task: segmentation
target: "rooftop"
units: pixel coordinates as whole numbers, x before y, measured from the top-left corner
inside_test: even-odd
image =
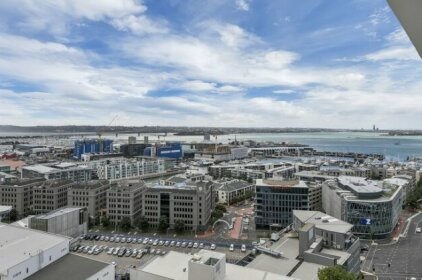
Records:
[[[45,214],[36,215],[35,218],[40,219],[50,219],[58,216],[76,211],[83,209],[84,208],[78,207],[65,207],[67,208],[63,208],[57,209]]]
[[[141,267],[136,270],[141,270],[145,272],[160,276],[167,279],[180,280],[194,280],[189,278],[189,261],[191,261],[194,256],[174,251],[170,251],[167,255],[161,257],[157,257],[142,267]],[[242,280],[246,279],[263,280],[294,280],[292,278],[261,270],[248,267],[244,267],[226,263],[226,275],[223,280],[235,280],[239,279]],[[211,258],[219,259],[222,254],[206,250],[201,250],[197,254],[205,261]],[[133,278],[137,280],[141,278]],[[163,269],[164,266],[167,269]]]
[[[289,181],[276,180],[262,179],[257,179],[256,181],[256,185],[259,186],[263,186],[276,187],[285,188],[296,187],[306,188],[308,187],[306,183],[302,181],[297,180]]]
[[[243,181],[229,181],[231,182],[223,183],[221,187],[218,188],[218,190],[223,191],[234,191],[245,188],[246,187],[250,186],[253,184]]]
[[[360,198],[373,198],[380,197],[383,193],[382,186],[382,182],[380,181],[368,180],[364,178],[360,177],[346,176],[339,176],[337,179],[340,186],[352,192]]]
[[[318,211],[293,210],[293,216],[299,219],[303,223],[311,223],[315,225],[315,227],[326,231],[344,233],[350,232],[353,226],[353,225]]]
[[[286,275],[290,274],[296,279],[316,280],[318,279],[317,275],[318,269],[324,267],[317,264],[306,262],[302,262],[297,259],[299,252],[299,240],[296,238],[289,238],[287,234],[278,241],[273,243],[273,245],[269,248],[283,253],[282,258],[277,258],[264,254],[258,255],[255,260],[248,264],[248,267],[253,268],[260,269],[277,274]]]
[[[84,280],[95,274],[99,271],[105,268],[110,265],[110,264],[97,261],[92,259],[77,255],[73,254],[67,254],[67,255],[54,262],[26,279],[31,280],[58,280],[56,279],[65,280]]]
[[[32,255],[36,255],[41,250],[46,250],[61,243],[67,241],[68,243],[71,239],[66,237],[20,227],[0,223],[0,273],[15,265],[27,259]]]
[[[39,165],[24,166],[23,169],[39,173],[45,174],[56,171],[59,169],[51,167],[44,165],[37,164]]]

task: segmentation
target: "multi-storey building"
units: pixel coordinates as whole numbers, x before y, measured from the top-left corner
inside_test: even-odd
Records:
[[[233,200],[237,198],[241,197],[249,193],[254,193],[255,191],[255,186],[254,184],[243,181],[237,180],[232,180],[234,181],[229,181],[221,182],[220,184],[215,191],[217,192],[218,198],[219,203],[228,204],[232,203]]]
[[[85,139],[83,140],[79,140],[75,141],[74,153],[73,157],[76,159],[80,159],[82,154],[89,153],[108,153],[112,152],[113,148],[113,140],[107,139]]]
[[[72,187],[68,189],[68,206],[72,207],[86,207],[91,218],[95,219],[100,212],[105,211],[107,204],[107,191],[110,187],[110,183],[106,180],[97,180],[81,184],[77,184]]]
[[[39,186],[43,184],[45,180],[42,178],[36,178],[32,179],[27,179],[15,181],[10,184],[0,184],[0,205],[11,206],[17,210],[19,216],[28,214],[31,212],[33,200],[33,189],[35,186]]]
[[[107,191],[107,216],[109,219],[111,224],[115,225],[119,224],[123,217],[128,217],[131,221],[132,224],[135,219],[141,215],[143,206],[142,200],[142,196],[145,191],[145,186],[143,182],[139,180],[123,180],[121,181],[113,182],[110,187]]]
[[[75,183],[68,181],[49,180],[51,181],[45,181],[42,185],[34,186],[33,189],[33,211],[37,214],[47,213],[53,210],[67,206],[68,202],[67,197],[68,189],[72,187],[76,184]]]
[[[77,165],[73,163],[62,162],[64,163],[45,165],[36,165],[26,166],[22,167],[22,178],[35,178],[42,177],[48,180],[68,180],[74,182],[86,182],[91,180],[95,178],[95,173],[93,169],[85,165]]]
[[[292,223],[292,210],[319,210],[321,207],[321,184],[307,183],[300,181],[292,181],[266,180],[258,179],[256,182],[256,193],[255,216],[255,221],[257,228],[267,228],[271,226],[286,227]]]
[[[139,157],[132,160],[122,158],[118,158],[102,162],[97,164],[97,173],[99,179],[116,180],[139,177],[151,174],[156,174],[165,173],[165,171],[174,167],[174,162],[173,165],[169,164],[174,161],[169,161],[164,159],[154,158],[149,158]]]
[[[381,181],[373,181],[358,177],[353,177],[341,176],[333,180],[328,180],[322,184],[322,207],[326,213],[353,225],[352,232],[358,236],[368,238],[386,238],[390,237],[398,222],[403,204],[403,186],[394,184],[391,180],[385,184]]]
[[[143,195],[143,214],[148,220],[153,227],[158,227],[160,217],[165,215],[168,219],[170,228],[173,228],[176,221],[181,220],[184,222],[186,230],[196,230],[205,226],[210,219],[213,205],[212,201],[213,183],[209,181],[200,181],[198,182],[189,182],[177,183],[173,185],[156,185],[148,188]]]
[[[360,270],[360,242],[358,238],[353,235],[351,230],[353,225],[340,220],[318,211],[309,211],[293,210],[293,223],[292,228],[298,233],[299,239],[299,258],[307,262],[328,266],[341,265],[345,270],[357,274]]]

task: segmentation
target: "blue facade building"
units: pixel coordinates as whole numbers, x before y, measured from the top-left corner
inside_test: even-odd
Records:
[[[170,143],[165,146],[160,146],[156,148],[156,156],[159,157],[170,158],[175,159],[179,159],[183,157],[182,146],[180,143]]]
[[[100,153],[109,153],[113,151],[113,140],[107,139],[85,139],[83,140],[79,140],[75,141],[75,146],[74,151],[73,158],[77,159],[81,159],[82,154],[91,153],[97,154]]]

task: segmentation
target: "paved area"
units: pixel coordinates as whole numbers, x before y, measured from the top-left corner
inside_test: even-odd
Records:
[[[416,233],[416,227],[422,227],[422,213],[420,213],[411,220],[407,230],[406,236],[400,237],[398,241],[390,244],[373,244],[370,246],[363,264],[362,270],[377,274],[379,280],[396,279],[410,279],[414,277],[419,280],[422,279],[422,233]]]
[[[129,257],[120,257],[112,255],[108,255],[106,250],[98,255],[90,255],[86,253],[77,253],[79,254],[94,259],[109,263],[116,262],[116,270],[117,274],[123,274],[129,271],[129,268],[134,266],[137,267],[146,263],[156,256],[152,254],[146,254],[140,259]],[[162,251],[177,251],[192,254],[202,249],[163,246],[146,245],[135,243],[121,243],[91,240],[79,240],[76,244],[84,246],[103,245],[110,247],[123,247],[131,249],[144,249],[148,247],[152,249],[159,249]],[[235,263],[243,258],[250,253],[251,245],[247,245],[248,249],[246,252],[241,252],[240,248],[241,244],[235,244],[235,249],[233,252],[228,249],[231,243],[215,242],[217,246],[216,251],[221,252],[226,254],[227,261],[231,263]],[[178,241],[204,243],[204,249],[210,249],[210,244],[213,242],[206,242],[200,239],[185,240],[179,239],[172,239]],[[133,235],[118,235],[121,236],[129,236],[133,238],[135,236]],[[158,237],[153,239],[165,240]],[[141,236],[135,235],[138,239]],[[108,236],[114,236],[113,234]]]

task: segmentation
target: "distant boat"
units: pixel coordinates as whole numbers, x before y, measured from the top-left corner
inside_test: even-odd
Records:
[[[393,144],[395,145],[400,145],[400,141],[398,141]]]

